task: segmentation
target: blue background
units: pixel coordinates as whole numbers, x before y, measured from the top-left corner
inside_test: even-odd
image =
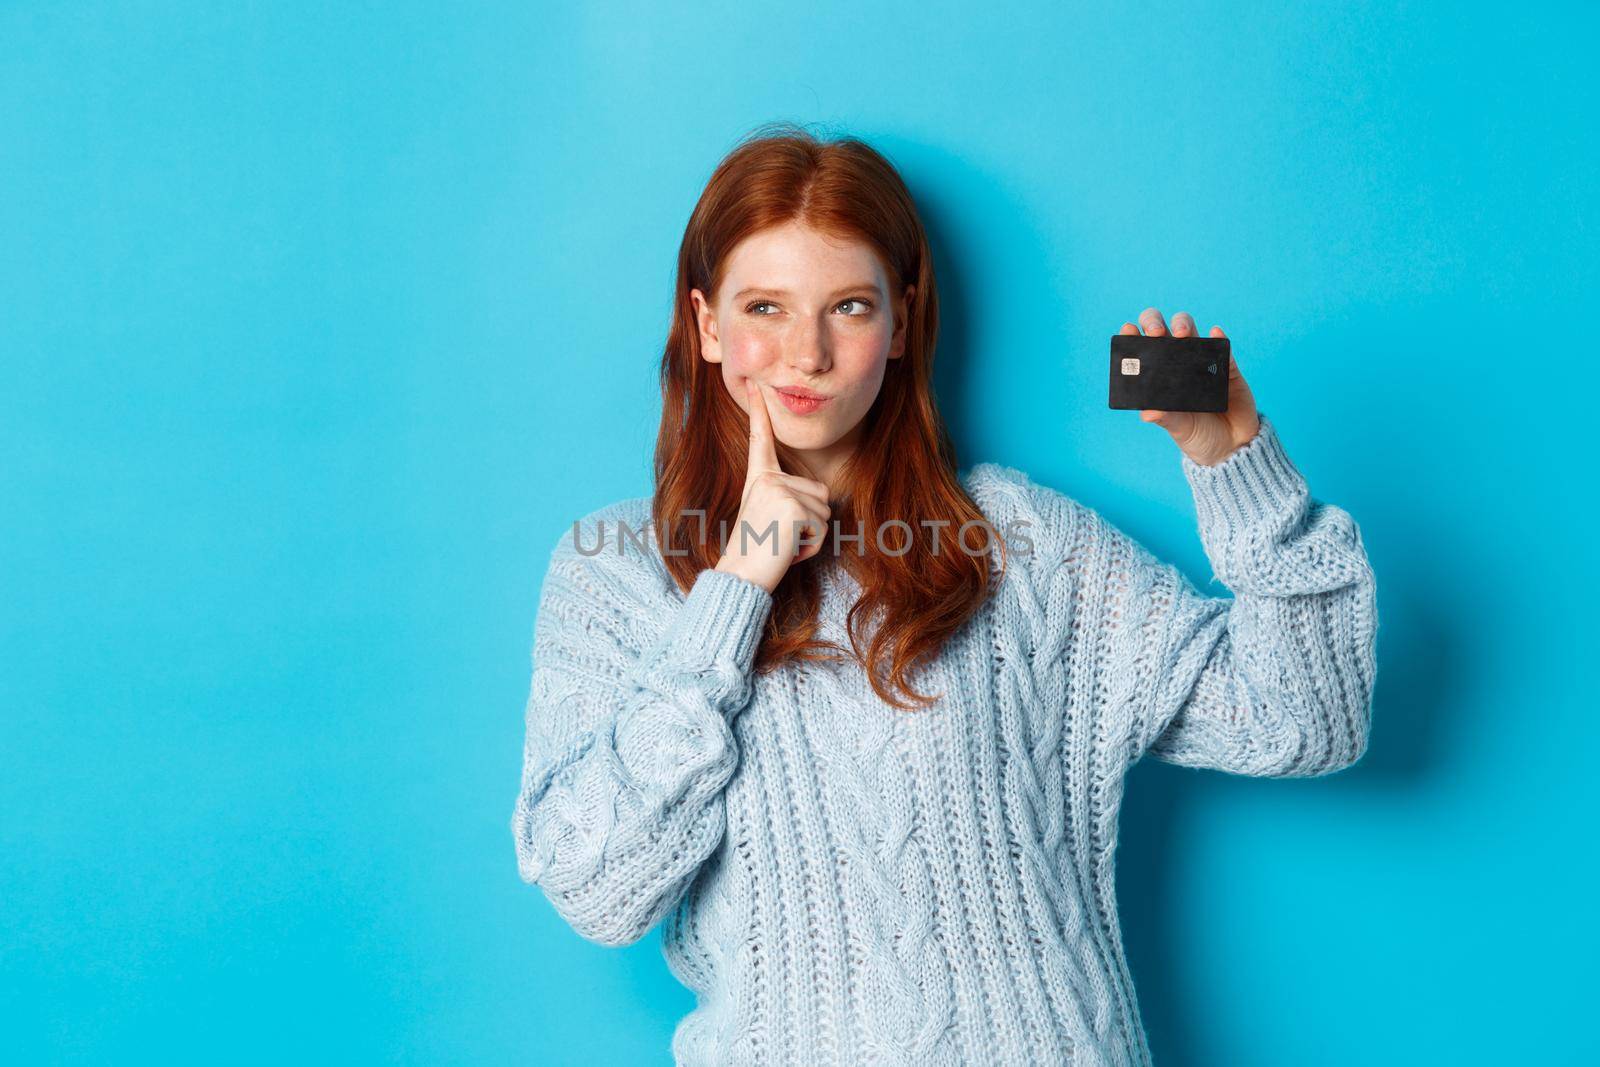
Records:
[[[1379,681],[1371,752],[1356,768],[1318,781],[1261,781],[1142,763],[1132,772],[1118,868],[1125,937],[1158,1064],[1594,1063],[1594,776],[1593,473],[1596,151],[1593,5],[952,5],[625,5],[4,4],[0,14],[0,928],[0,1000],[9,1062],[668,1063],[671,1027],[693,1004],[661,960],[658,932],[622,951],[585,943],[517,875],[511,833],[537,588],[552,540],[590,508],[648,490],[674,253],[693,202],[717,160],[756,123],[788,118],[867,138],[903,168],[931,228],[945,310],[938,387],[962,457],[1013,464],[1092,505],[1204,585],[1210,577],[1175,447],[1162,430],[1105,406],[1105,339],[1149,304],[1227,329],[1243,372],[1318,496],[1356,516],[1380,579]]]

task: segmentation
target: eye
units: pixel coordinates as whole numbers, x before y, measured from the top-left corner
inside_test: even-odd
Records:
[[[764,301],[756,301],[746,305],[745,311],[748,313],[755,313],[754,308],[766,306],[767,307],[773,306],[770,302]]]
[[[873,306],[871,302],[860,298],[848,298],[840,303],[837,307],[843,307],[852,304],[858,305],[863,309],[859,312],[854,314],[852,317],[859,317],[869,314]]]

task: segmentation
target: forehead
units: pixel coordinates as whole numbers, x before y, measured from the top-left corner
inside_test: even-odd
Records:
[[[873,248],[859,239],[826,235],[808,226],[793,222],[752,234],[736,245],[726,261],[724,277],[724,292],[734,292],[745,286],[763,286],[779,289],[803,290],[808,288],[829,289],[838,284],[871,281],[883,287],[885,279],[882,266]]]

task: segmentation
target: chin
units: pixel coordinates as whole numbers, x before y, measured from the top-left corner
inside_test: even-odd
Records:
[[[831,427],[822,427],[814,425],[804,425],[799,427],[788,427],[786,431],[778,434],[783,443],[793,448],[813,451],[830,447],[844,436],[843,432]]]

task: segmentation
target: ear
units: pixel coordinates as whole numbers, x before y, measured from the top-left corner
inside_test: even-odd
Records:
[[[903,354],[904,350],[909,305],[915,292],[915,285],[907,285],[903,294],[897,303],[896,312],[896,324],[889,354],[890,359],[900,358]]]
[[[690,294],[700,337],[700,349],[702,357],[707,363],[720,364],[722,359],[714,311],[701,290],[693,287]]]

